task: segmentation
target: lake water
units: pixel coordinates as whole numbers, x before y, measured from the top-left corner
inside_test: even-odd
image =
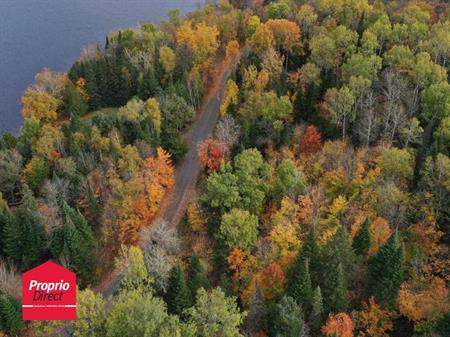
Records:
[[[184,13],[196,9],[203,0],[0,0],[0,134],[6,131],[17,133],[22,123],[22,118],[20,112],[20,97],[27,86],[33,82],[34,75],[45,67],[58,71],[65,71],[78,59],[82,45],[96,43],[104,44],[105,37],[110,31],[137,25],[139,22],[148,21],[158,22],[167,15],[168,10],[178,8]]]

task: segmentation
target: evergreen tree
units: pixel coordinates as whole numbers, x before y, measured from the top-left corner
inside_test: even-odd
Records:
[[[305,268],[305,264],[308,259],[309,272],[313,284],[318,284],[319,280],[320,270],[320,261],[318,258],[320,255],[320,251],[319,247],[317,243],[317,239],[315,229],[312,229],[308,235],[305,242],[300,247],[295,261],[289,273],[289,283],[288,285],[289,293],[293,293],[298,284],[301,284],[302,272]]]
[[[398,242],[398,235],[396,231],[383,246],[382,245],[376,254],[369,259],[368,276],[368,286],[371,294],[375,296],[377,303],[389,307],[393,306],[396,301],[399,289],[404,277],[405,271],[405,267],[403,251]]]
[[[249,308],[249,313],[247,317],[247,322],[246,326],[248,331],[250,335],[253,333],[260,331],[266,331],[267,325],[267,309],[264,297],[261,289],[258,284],[252,297]]]
[[[95,260],[94,256],[95,244],[94,236],[91,228],[84,217],[79,211],[72,208],[64,201],[61,213],[64,224],[52,233],[52,237],[50,249],[55,258],[65,261],[72,270],[77,273],[82,285],[85,285],[92,282],[94,276],[95,266]]]
[[[24,186],[24,192],[23,203],[17,210],[14,215],[9,213],[6,217],[6,222],[3,229],[4,251],[5,255],[12,261],[22,270],[26,270],[35,266],[41,262],[44,251],[45,243],[45,237],[41,219],[37,211],[37,207],[36,200],[27,186]]]
[[[361,225],[353,240],[352,246],[356,254],[361,255],[366,255],[369,249],[370,245],[370,235],[369,230],[370,222],[368,218],[366,218],[364,222]]]
[[[314,292],[313,296],[312,305],[312,309],[309,321],[310,321],[310,326],[313,332],[318,332],[323,323],[324,313],[323,300],[320,287],[318,285]]]
[[[0,293],[0,329],[9,333],[16,333],[21,330],[25,327],[21,315],[21,309],[20,302],[13,298]]]
[[[191,294],[186,284],[183,273],[179,265],[172,268],[170,273],[167,292],[165,298],[167,304],[168,312],[172,314],[182,315],[184,310],[192,305],[192,299]]]
[[[189,280],[188,285],[192,295],[192,298],[194,298],[198,289],[203,288],[208,289],[210,286],[209,281],[205,274],[199,258],[197,254],[192,255],[190,265],[188,271],[188,276]]]
[[[87,102],[83,99],[73,83],[70,80],[66,87],[64,97],[64,110],[66,115],[71,117],[75,115],[80,116],[84,115],[88,108]]]
[[[339,264],[336,271],[330,276],[333,287],[329,298],[326,298],[327,306],[328,311],[337,313],[346,311],[348,307],[348,294],[346,286],[345,275],[344,277],[343,269],[341,264]]]
[[[340,312],[341,308],[346,308],[348,304],[347,295],[347,284],[349,284],[352,278],[354,269],[355,257],[350,241],[348,237],[348,233],[345,227],[341,226],[337,232],[327,244],[323,252],[322,261],[322,277],[320,282],[324,297],[327,311]]]
[[[0,213],[0,227],[1,231],[0,240],[2,251],[2,255],[13,262],[17,265],[21,259],[20,257],[21,255],[19,244],[21,236],[21,231],[20,227],[15,218],[14,214],[8,212]]]
[[[151,69],[152,70],[148,70],[143,74],[138,83],[138,95],[142,100],[146,100],[151,97],[154,97],[157,93],[159,88],[159,84],[157,79],[153,70]]]
[[[297,283],[293,283],[289,289],[288,293],[291,297],[295,299],[298,304],[300,304],[305,312],[308,312],[310,308],[313,294],[311,279],[309,271],[308,260],[306,260],[304,265],[297,278]]]
[[[302,329],[304,323],[303,318],[303,313],[300,307],[293,298],[288,296],[284,296],[274,308],[275,312],[275,316],[274,321],[272,327],[273,331],[273,335],[277,337],[298,337]]]

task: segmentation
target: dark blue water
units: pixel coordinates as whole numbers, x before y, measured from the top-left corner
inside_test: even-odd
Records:
[[[94,43],[104,44],[106,34],[110,31],[137,25],[139,22],[148,21],[158,22],[165,17],[169,9],[179,8],[184,13],[195,9],[202,0],[0,0],[0,134],[5,131],[11,131],[17,133],[22,123],[22,118],[20,112],[20,97],[27,86],[33,82],[34,75],[45,67],[58,71],[66,71],[74,61],[78,59],[82,45]]]

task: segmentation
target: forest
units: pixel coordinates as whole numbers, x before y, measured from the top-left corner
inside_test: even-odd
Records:
[[[79,60],[65,74],[43,69],[24,93],[21,101],[24,122],[18,136],[7,132],[0,136],[0,336],[58,336],[67,326],[66,321],[21,321],[21,273],[51,259],[77,273],[77,319],[69,327],[75,337],[450,337],[450,76],[450,4],[437,0],[278,0],[210,0],[184,17],[175,9],[159,24],[147,23],[108,34],[104,46],[84,46]],[[190,146],[195,146],[201,170],[182,220],[175,227],[157,217],[177,179],[177,171]],[[204,99],[221,93],[211,91],[221,69],[229,70],[213,134],[197,144],[189,144],[183,136],[202,115]],[[98,290],[105,279],[119,269],[120,283],[112,295]]]

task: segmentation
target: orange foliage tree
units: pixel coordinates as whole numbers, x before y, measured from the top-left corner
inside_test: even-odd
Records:
[[[259,276],[259,284],[263,293],[265,298],[269,300],[277,297],[283,292],[287,282],[287,279],[282,269],[277,263],[273,262],[265,268],[262,271]]]
[[[300,143],[300,153],[305,156],[308,156],[315,153],[319,151],[322,147],[321,135],[320,134],[314,126],[309,126],[303,136]]]
[[[222,162],[228,158],[230,152],[229,147],[226,143],[212,138],[209,138],[202,142],[197,145],[197,150],[201,165],[205,168],[210,172],[218,171]]]
[[[347,313],[339,313],[335,315],[330,314],[325,324],[322,328],[322,332],[327,336],[336,337],[353,337],[353,323],[350,317]]]
[[[143,169],[139,172],[129,181],[124,182],[119,180],[117,176],[113,175],[114,183],[117,194],[121,196],[113,205],[119,209],[120,218],[119,223],[119,238],[122,243],[133,244],[137,243],[139,230],[150,223],[158,210],[166,191],[174,185],[175,181],[175,171],[169,155],[161,148],[157,148],[157,158],[150,157],[145,160]]]
[[[448,300],[449,296],[449,290],[446,286],[445,282],[439,277],[433,277],[431,280],[423,275],[413,277],[410,281],[402,283],[400,290],[398,300],[398,305],[401,313],[405,316],[414,321],[418,321],[424,319],[435,320],[444,314],[450,311],[450,304]]]
[[[392,330],[393,326],[391,319],[391,312],[384,310],[375,302],[375,298],[371,297],[368,302],[363,304],[363,310],[359,313],[357,321],[358,329],[358,337],[389,337],[388,331]]]

